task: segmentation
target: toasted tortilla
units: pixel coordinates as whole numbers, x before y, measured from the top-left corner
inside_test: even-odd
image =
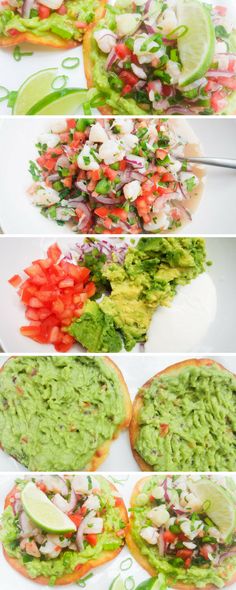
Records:
[[[132,521],[133,517],[132,512],[130,518],[130,523],[126,535],[126,542],[133,556],[138,563],[153,577],[157,576],[160,572],[150,565],[147,558],[142,554],[138,546],[133,539],[131,530],[132,528]],[[131,508],[134,508],[136,504],[136,499],[142,490],[143,486],[152,476],[142,478],[142,479],[137,482],[133,490],[131,498]],[[167,584],[168,586],[182,590],[197,590],[197,587],[192,584],[187,584],[180,582],[174,583],[172,579],[168,579]],[[200,589],[202,590],[217,590],[216,586],[212,584],[208,584]],[[224,586],[228,586],[236,582],[236,571],[230,580]],[[182,363],[178,363],[172,367],[175,367],[184,364],[189,361],[185,361]],[[209,363],[206,359],[203,364],[207,365]],[[217,365],[221,368],[223,365]],[[198,366],[198,362],[196,359],[196,363]]]
[[[35,35],[29,30],[18,34],[12,37],[0,36],[0,47],[8,47],[18,45],[26,42],[32,44],[40,46],[45,46],[52,47],[58,49],[69,49],[75,47],[82,42],[76,41],[72,39],[67,40],[59,37],[58,35],[48,32],[41,36]],[[94,21],[88,25],[88,29],[96,24],[105,14],[106,5],[109,0],[100,0],[99,6],[95,12]]]
[[[132,415],[132,405],[130,397],[128,388],[122,373],[118,367],[111,359],[107,357],[103,357],[103,361],[114,371],[115,371],[119,380],[121,389],[123,395],[125,410],[125,416],[123,422],[119,426],[114,434],[113,439],[107,441],[99,448],[97,450],[89,464],[85,466],[84,471],[96,471],[100,465],[104,462],[109,453],[112,441],[118,438],[122,430],[124,430],[129,427]],[[11,356],[5,362],[0,369],[0,371],[4,370],[4,367],[9,360],[15,357]],[[0,449],[4,450],[1,444],[1,439],[0,442]],[[12,455],[12,456],[17,462],[19,460]]]
[[[58,586],[72,583],[84,577],[89,571],[114,559],[119,554],[123,547],[122,545],[118,549],[111,551],[104,551],[101,555],[99,559],[87,561],[89,562],[82,565],[72,573],[60,577],[54,584]],[[42,585],[49,585],[50,579],[44,576],[40,576],[36,578],[31,578],[26,567],[15,558],[9,556],[3,547],[3,553],[5,558],[12,568],[14,569],[24,577]],[[122,520],[128,524],[128,515],[123,499],[121,504],[118,508]],[[11,498],[15,491],[18,489],[16,484],[5,498],[4,509],[11,505]],[[107,480],[106,481],[112,490],[117,491],[115,486]],[[104,479],[102,476],[98,476]]]
[[[129,430],[131,446],[134,458],[140,467],[142,471],[153,471],[152,467],[139,455],[135,448],[135,444],[137,439],[139,435],[139,431],[138,418],[143,402],[143,395],[142,391],[139,391],[134,400],[133,405],[133,412]],[[216,365],[220,370],[230,373],[224,366],[210,359],[189,359],[174,364],[161,371],[156,374],[151,378],[142,386],[142,390],[148,388],[151,384],[153,380],[164,374],[173,374],[177,375],[184,368],[189,366],[202,367],[208,367],[212,365]]]

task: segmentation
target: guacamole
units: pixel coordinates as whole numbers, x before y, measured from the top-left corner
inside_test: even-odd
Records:
[[[139,489],[140,493],[135,496],[132,506],[131,529],[131,536],[142,556],[158,573],[163,573],[169,581],[175,584],[179,583],[192,584],[198,588],[202,588],[209,584],[221,588],[230,581],[236,570],[236,555],[226,556],[235,545],[235,538],[231,538],[227,544],[220,536],[220,533],[201,508],[197,507],[196,500],[191,495],[191,475],[180,474],[175,476],[158,476],[146,478]],[[164,524],[161,529],[156,529],[156,525],[152,521],[154,512],[160,505],[165,507],[170,517],[172,525]],[[159,539],[161,535],[165,535],[165,545],[164,554],[160,555],[158,542],[152,545],[150,541],[150,526],[154,527]],[[184,531],[189,529],[185,524],[190,523],[189,536],[186,532],[187,546],[192,548],[187,550],[181,540],[182,522]],[[226,554],[224,559],[219,559],[222,554]],[[166,497],[168,501],[164,499],[164,490],[166,490]],[[175,506],[182,510],[183,516],[178,510]],[[210,554],[209,546],[211,549],[211,541],[213,550]],[[217,536],[218,541],[214,538],[213,533]],[[203,532],[198,536],[199,529]],[[162,496],[161,500],[155,497]],[[169,546],[172,540],[173,545]],[[186,506],[188,510],[186,515]]]
[[[221,369],[216,365],[206,367],[202,366],[189,366],[179,369],[177,373],[163,374],[153,379],[149,385],[140,391],[141,395],[142,405],[136,418],[138,431],[134,445],[135,450],[154,471],[235,471],[236,467],[235,449],[236,411],[236,379],[232,373]]]
[[[117,374],[102,358],[78,357],[19,357],[10,359],[0,373],[0,441],[3,449],[32,471],[72,471],[85,469],[101,446],[112,439],[125,418],[125,408],[123,396]]]
[[[17,559],[20,566],[26,569],[29,576],[33,579],[39,576],[50,577],[50,585],[54,585],[57,579],[62,577],[67,574],[72,573],[80,565],[82,565],[92,560],[99,563],[99,559],[104,552],[111,552],[121,548],[124,542],[122,535],[117,536],[117,532],[123,529],[125,523],[122,520],[120,510],[116,507],[113,492],[108,482],[102,476],[96,476],[96,478],[89,478],[99,489],[99,514],[102,514],[103,522],[103,532],[97,535],[97,542],[95,546],[91,545],[86,539],[84,542],[84,546],[81,551],[69,548],[71,543],[75,544],[75,538],[65,540],[64,536],[57,537],[51,535],[47,535],[42,531],[41,535],[43,539],[36,537],[35,541],[39,550],[39,552],[47,540],[51,542],[58,539],[59,544],[64,538],[65,544],[62,543],[62,549],[58,557],[51,558],[43,553],[38,557],[33,557],[20,547],[21,518],[21,513],[19,512],[15,515],[11,506],[6,507],[1,518],[1,529],[0,538],[6,551],[9,556]],[[95,490],[91,489],[88,494],[80,494],[80,505],[74,508],[75,515],[80,508],[81,502],[86,501],[86,497],[90,498],[97,497]],[[73,485],[73,476],[68,477],[64,480],[68,488],[68,496]],[[29,481],[17,479],[17,490],[22,490]],[[50,491],[45,491],[51,500],[55,494]],[[47,476],[42,476],[40,480],[47,483]],[[61,475],[59,479],[64,478]],[[42,547],[39,543],[43,543]]]
[[[83,26],[80,28],[75,24],[79,21],[88,25],[94,20],[94,13],[100,4],[98,0],[72,0],[66,0],[65,3],[66,9],[66,14],[58,14],[57,11],[52,11],[50,15],[46,18],[41,19],[37,13],[37,9],[32,10],[29,18],[22,17],[18,10],[13,10],[11,6],[0,13],[0,36],[9,37],[12,30],[22,33],[28,32],[32,33],[37,37],[43,37],[44,41],[51,41],[55,35],[64,40],[70,40],[81,41],[83,36],[84,30]]]
[[[137,343],[146,341],[148,329],[154,312],[160,306],[170,306],[176,292],[178,285],[185,285],[205,270],[206,253],[204,240],[197,238],[141,238],[135,247],[129,246],[123,264],[115,260],[106,262],[101,270],[102,280],[106,285],[110,285],[110,292],[98,303],[89,301],[86,305],[83,313],[79,319],[74,320],[68,330],[71,335],[91,352],[120,352],[122,339],[126,350],[130,351]]]

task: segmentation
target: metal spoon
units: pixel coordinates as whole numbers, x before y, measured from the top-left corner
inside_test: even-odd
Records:
[[[188,157],[176,156],[177,159],[181,161],[186,161],[192,163],[202,164],[207,165],[219,167],[234,169],[236,170],[236,159],[217,158],[197,157]]]

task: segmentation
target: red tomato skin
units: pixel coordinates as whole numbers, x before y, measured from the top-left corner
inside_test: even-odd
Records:
[[[20,276],[21,275],[16,274],[15,275],[11,277],[8,281],[12,286],[16,288],[17,287],[21,284],[22,280]]]
[[[47,7],[40,4],[39,3],[38,10],[38,15],[40,19],[45,19],[49,17],[51,13],[51,12],[50,8]]]
[[[98,538],[97,540],[97,535],[95,534],[87,534],[86,537],[86,539],[91,546],[96,546],[97,544]]]

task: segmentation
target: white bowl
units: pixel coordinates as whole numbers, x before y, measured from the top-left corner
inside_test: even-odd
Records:
[[[32,178],[28,170],[30,160],[35,160],[38,155],[35,145],[40,134],[50,129],[51,118],[34,118],[8,119],[2,122],[0,138],[0,155],[1,169],[5,171],[1,178],[0,223],[4,232],[10,234],[50,234],[61,235],[71,233],[67,225],[61,227],[51,220],[42,216],[39,209],[34,206],[26,192],[32,183]],[[235,191],[236,187],[236,170],[218,168],[207,166],[205,188],[197,209],[193,216],[193,221],[184,227],[181,233],[186,234],[231,234],[235,232],[236,207]],[[212,157],[235,158],[236,119],[228,119],[190,118],[186,119],[201,142],[204,154]]]
[[[209,267],[203,280],[201,275],[189,285],[179,288],[171,308],[159,308],[156,312],[149,331],[151,347],[147,341],[147,352],[235,352],[235,340],[236,326],[235,303],[236,281],[235,267],[236,251],[236,238],[206,238],[208,258],[213,261],[213,265]],[[53,243],[54,237],[42,238],[37,237],[29,238],[4,237],[0,237],[0,307],[1,311],[0,332],[0,340],[4,351],[12,353],[56,353],[52,345],[41,345],[21,335],[19,331],[20,326],[28,324],[24,314],[24,308],[14,288],[8,283],[8,279],[15,274],[19,273],[33,261],[45,255],[48,245]],[[57,240],[64,253],[77,242],[84,239],[65,237]],[[85,351],[77,344],[71,349],[72,353],[78,354]],[[201,317],[201,328],[200,333],[197,321],[197,317]],[[138,346],[132,352],[143,350]],[[202,280],[205,284],[202,289]]]

